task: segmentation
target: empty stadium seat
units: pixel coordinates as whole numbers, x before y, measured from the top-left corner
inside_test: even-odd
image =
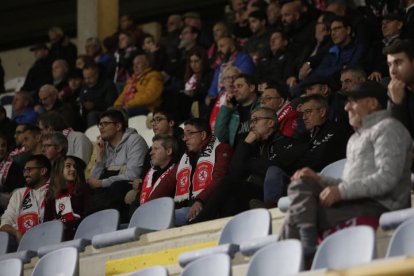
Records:
[[[208,256],[205,256],[189,264],[183,271],[181,276],[229,276],[231,275],[231,266],[230,257],[226,254],[213,254]]]
[[[167,271],[164,267],[160,266],[153,266],[155,267],[151,267],[143,269],[133,273],[129,275],[131,276],[168,276],[168,272]]]
[[[92,214],[84,218],[82,222],[79,225],[77,229],[73,240],[47,246],[42,246],[38,251],[38,256],[43,256],[47,254],[52,251],[56,250],[60,248],[69,247],[74,247],[80,252],[84,251],[85,247],[91,244],[92,238],[96,235],[115,231],[118,229],[119,219],[119,212],[114,209],[107,209]]]
[[[142,129],[137,132],[144,138],[144,139],[149,147],[153,144],[152,140],[154,136],[153,130],[151,129],[150,129],[144,128],[146,129]]]
[[[219,253],[225,253],[232,256],[239,250],[240,244],[244,243],[250,240],[270,235],[271,231],[271,217],[269,211],[266,209],[254,209],[252,210],[246,211],[235,216],[226,223],[220,235],[218,246],[199,250],[182,253],[179,257],[179,264],[183,267],[197,259],[207,255]]]
[[[0,261],[0,276],[23,276],[23,265],[21,260],[17,258],[12,258],[6,260]]]
[[[5,255],[3,254],[9,253],[9,249],[10,239],[11,241],[9,234],[6,232],[0,231],[0,255]]]
[[[11,104],[10,104],[3,105],[4,108],[6,112],[6,116],[9,118],[13,117],[12,116],[12,106]]]
[[[5,87],[6,91],[16,91],[20,90],[23,85],[25,81],[25,77],[23,76],[19,77],[17,77],[10,79],[9,80],[5,82]]]
[[[385,213],[381,215],[379,222],[380,226],[385,230],[395,229],[396,228],[402,223],[409,219],[414,218],[414,208],[406,208],[408,209],[404,209]]]
[[[44,276],[48,275],[69,276],[75,276],[79,275],[79,260],[78,251],[74,248],[68,247],[66,248],[62,248],[51,252],[41,258],[37,263],[33,271],[32,276]]]
[[[144,129],[148,129],[147,126],[146,122],[147,120],[147,116],[143,115],[140,115],[136,116],[129,118],[128,122],[128,126],[135,129],[139,132]]]
[[[405,255],[414,255],[414,218],[411,218],[400,225],[395,231],[392,236],[386,253],[386,257],[391,257]]]
[[[294,275],[300,272],[303,268],[303,249],[299,240],[289,239],[270,244],[256,252],[250,260],[246,276],[265,276],[278,275],[282,276],[287,275]]]
[[[272,243],[276,242],[278,240],[278,236],[276,235],[271,235],[269,236],[261,237],[244,242],[240,245],[240,251],[243,255],[248,256],[250,256],[260,249]]]
[[[42,223],[28,230],[23,236],[18,247],[16,252],[7,254],[0,256],[0,260],[12,258],[18,258],[25,263],[29,262],[31,258],[37,255],[37,250],[42,246],[44,246],[59,243],[62,241],[63,235],[63,229],[64,227],[62,222],[58,220],[48,221],[49,222]]]
[[[370,262],[375,257],[375,234],[373,229],[368,226],[354,226],[339,231],[327,237],[320,245],[315,255],[312,265],[311,270],[324,269],[342,269]]]
[[[95,235],[92,239],[92,245],[96,248],[100,248],[131,241],[137,240],[141,234],[170,228],[174,226],[174,202],[172,198],[164,197],[149,201],[139,207],[132,216],[127,229],[125,229],[107,233]]]
[[[100,132],[98,126],[94,125],[96,126],[92,126],[87,129],[84,134],[85,134],[92,143],[95,143],[97,139],[97,138],[100,134]]]

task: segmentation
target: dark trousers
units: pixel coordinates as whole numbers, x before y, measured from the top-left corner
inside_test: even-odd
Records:
[[[86,210],[87,214],[91,214],[101,210],[110,209],[117,209],[120,213],[120,223],[127,223],[129,220],[129,207],[125,204],[124,199],[126,194],[131,188],[131,184],[128,183],[128,181],[120,181],[118,182],[114,182],[110,187],[104,188],[99,188],[92,190],[90,198]]]

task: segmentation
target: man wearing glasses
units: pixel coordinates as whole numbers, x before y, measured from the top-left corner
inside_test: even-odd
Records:
[[[45,195],[48,189],[48,183],[51,165],[48,159],[42,155],[32,155],[27,161],[24,167],[23,173],[25,178],[27,187],[18,189],[14,192],[10,200],[7,208],[1,219],[0,231],[6,232],[15,237],[16,241],[19,242],[26,231],[35,226],[43,222],[44,206]]]
[[[194,118],[185,122],[183,139],[186,145],[186,152],[179,162],[175,182],[175,191],[174,200],[176,204],[176,226],[184,225],[195,218],[200,212],[208,201],[213,192],[227,172],[228,166],[231,159],[232,151],[231,146],[219,142],[217,138],[212,135],[209,123],[204,119],[198,118]]]
[[[130,182],[139,177],[141,173],[145,155],[148,151],[148,147],[144,139],[139,135],[135,129],[128,128],[127,122],[122,111],[112,109],[104,112],[100,117],[100,121],[98,125],[100,134],[97,139],[96,146],[96,159],[87,182],[92,189],[92,196],[89,202],[88,213],[92,213],[103,209],[114,208],[120,211],[122,221],[128,221],[128,208],[124,201],[125,194],[132,188]]]

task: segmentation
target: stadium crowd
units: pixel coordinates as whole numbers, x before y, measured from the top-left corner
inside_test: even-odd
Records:
[[[46,221],[60,218],[65,224],[65,239],[72,238],[83,217],[100,210],[114,208],[120,211],[121,221],[127,222],[135,209],[146,202],[164,196],[173,198],[176,204],[176,226],[234,215],[250,208],[274,208],[280,197],[288,195],[292,200],[280,238],[297,238],[301,240],[307,256],[312,256],[316,250],[318,231],[332,228],[353,217],[378,217],[384,212],[410,207],[412,141],[414,127],[414,0],[369,1],[363,6],[344,0],[246,0],[231,0],[220,22],[204,22],[199,13],[191,11],[168,16],[165,34],[158,39],[135,25],[132,14],[122,14],[119,20],[119,30],[102,41],[95,37],[89,38],[83,46],[85,54],[77,55],[78,49],[58,26],[48,29],[49,43],[39,43],[30,48],[36,60],[27,73],[24,86],[12,96],[12,118],[7,118],[5,109],[0,107],[0,197],[1,231],[5,231],[19,240],[29,228]],[[149,146],[137,130],[128,126],[128,117],[149,114],[154,135],[153,144]],[[330,179],[317,174],[328,164],[347,157],[344,173],[341,179]],[[83,132],[96,124],[101,134],[92,143]]]

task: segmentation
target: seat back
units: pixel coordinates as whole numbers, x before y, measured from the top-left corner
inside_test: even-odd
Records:
[[[95,125],[94,126],[90,126],[84,133],[92,143],[95,143],[97,139],[97,138],[100,134],[99,128]]]
[[[66,247],[51,252],[42,257],[37,263],[33,271],[32,276],[56,275],[63,276],[74,276],[79,275],[79,260],[78,253],[76,249],[72,247]]]
[[[139,115],[137,116],[136,116],[129,118],[128,122],[128,126],[135,129],[139,132],[143,129],[147,129],[146,120],[147,122],[147,116],[143,115]]]
[[[247,272],[247,276],[257,276],[274,275],[275,271],[277,271],[277,275],[294,275],[300,272],[303,268],[303,251],[302,246],[299,240],[289,239],[273,243],[261,249],[257,252],[254,255],[250,260]]]
[[[90,215],[85,217],[79,225],[75,234],[74,239],[86,239],[91,240],[94,235],[115,231],[118,229],[119,219],[119,212],[115,209],[107,209],[105,210],[99,211]]]
[[[341,269],[353,266],[370,262],[375,257],[375,234],[373,229],[368,226],[353,226],[339,231],[327,237],[321,244],[317,251],[313,261],[311,270],[326,268],[331,269]]]
[[[61,242],[63,237],[63,227],[64,229],[63,223],[59,220],[54,220],[52,221],[44,222],[28,230],[22,238],[18,247],[17,251],[21,251],[28,250],[36,251],[42,246],[54,244]]]
[[[414,229],[414,218],[411,218],[400,225],[395,231],[392,236],[386,253],[386,257],[389,257],[405,255],[414,255],[414,235],[413,237]]]
[[[17,258],[10,258],[12,259],[8,259],[1,261],[0,262],[0,276],[23,276],[23,265],[21,260]]]
[[[262,237],[270,235],[271,231],[271,217],[269,211],[266,209],[253,209],[241,213],[235,216],[227,222],[222,231],[220,237],[219,241],[219,245],[228,243],[235,244],[240,244],[247,241],[251,239]]]
[[[174,202],[172,198],[167,197],[163,197],[149,201],[139,207],[133,214],[129,223],[128,228],[137,227],[153,230],[161,230],[170,228],[174,226]]]
[[[342,176],[342,175],[346,161],[346,159],[341,159],[330,164],[323,168],[321,172],[320,173],[321,175],[336,178],[341,178]]]
[[[143,269],[131,274],[130,276],[168,276],[168,272],[167,271],[164,267],[160,266],[153,266],[155,267],[151,267]]]
[[[230,257],[225,254],[213,254],[196,260],[187,265],[183,271],[181,275],[184,276],[191,276],[195,275],[200,276],[212,276],[210,275],[219,276],[229,276],[231,272],[231,268]]]

